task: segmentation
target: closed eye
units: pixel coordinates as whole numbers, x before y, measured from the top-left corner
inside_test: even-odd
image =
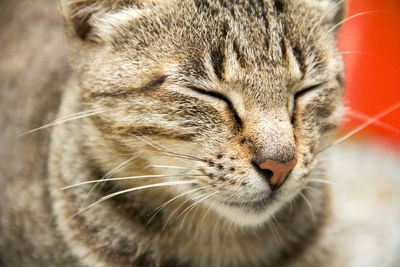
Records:
[[[225,102],[230,112],[233,116],[237,124],[241,129],[243,125],[242,121],[234,107],[232,103],[228,98],[221,94],[215,92],[207,91],[203,89],[193,86],[189,86],[188,88],[198,93],[210,96],[216,98]]]
[[[308,93],[320,87],[323,84],[318,84],[308,87],[305,88],[295,93],[294,98],[295,100]]]
[[[293,109],[291,117],[291,122],[293,126],[295,124],[296,114],[297,103],[296,103],[298,99],[307,94],[321,87],[322,84],[317,84],[310,86],[303,89],[295,93],[294,96]]]

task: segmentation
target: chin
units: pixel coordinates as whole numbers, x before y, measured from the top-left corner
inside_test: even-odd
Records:
[[[233,223],[238,226],[245,227],[259,227],[265,225],[277,211],[281,209],[284,203],[271,198],[250,202],[233,202],[229,203],[225,202],[219,202],[213,205],[213,209],[221,216],[225,218]]]

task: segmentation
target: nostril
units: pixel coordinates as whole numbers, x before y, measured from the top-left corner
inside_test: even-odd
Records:
[[[254,162],[253,161],[253,165],[256,170],[259,174],[260,175],[264,177],[268,182],[268,184],[271,178],[272,178],[274,174],[272,170],[268,169],[264,169],[260,168],[259,164],[258,164]]]
[[[258,165],[258,166],[262,171],[264,173],[269,173],[268,180],[269,184],[273,187],[279,186],[283,184],[288,174],[295,166],[298,160],[294,159],[286,162],[272,161],[274,160],[267,160]]]
[[[268,169],[261,169],[260,167],[260,173],[261,171],[264,175],[265,176],[267,177],[268,181],[273,177],[273,171]]]

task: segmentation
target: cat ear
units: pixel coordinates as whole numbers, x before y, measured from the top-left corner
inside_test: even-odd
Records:
[[[108,15],[108,20],[111,21],[113,17],[117,17],[118,13],[123,12],[126,18],[128,14],[126,11],[129,10],[133,13],[138,13],[142,9],[155,5],[163,0],[59,0],[59,5],[67,27],[68,34],[72,34],[84,41],[96,42],[102,39],[102,33],[98,31],[98,22],[102,20],[104,22]]]

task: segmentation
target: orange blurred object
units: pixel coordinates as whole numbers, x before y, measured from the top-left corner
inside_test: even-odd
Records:
[[[342,132],[347,132],[360,125],[371,117],[375,116],[383,111],[392,107],[393,111],[383,117],[378,121],[364,129],[357,136],[371,138],[380,142],[388,144],[393,148],[400,150],[400,0],[350,0],[347,18],[338,37],[340,50],[343,54],[346,66],[346,83],[345,104],[348,110]]]

